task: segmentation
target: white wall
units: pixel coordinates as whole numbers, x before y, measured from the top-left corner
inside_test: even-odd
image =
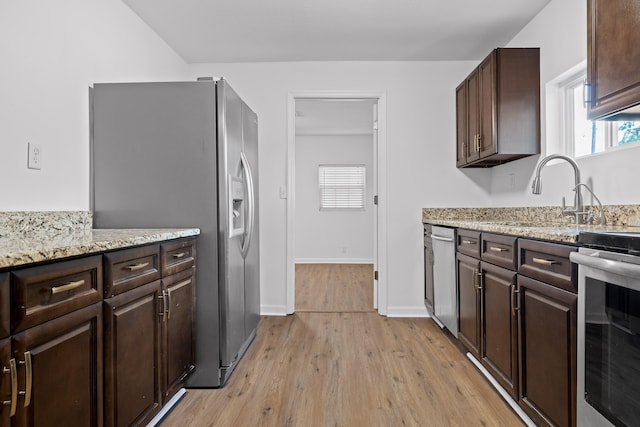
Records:
[[[173,51],[120,0],[66,0],[62,2],[40,0],[4,1],[0,7],[0,140],[0,178],[3,183],[3,193],[0,203],[0,211],[35,210],[87,210],[89,206],[89,108],[88,87],[95,82],[155,80],[184,78],[187,66],[181,58]],[[27,140],[39,144],[43,153],[41,171],[26,169]]]
[[[387,247],[388,313],[394,315],[421,314],[422,250],[420,211],[423,207],[455,207],[557,205],[564,194],[570,200],[571,169],[563,164],[547,166],[543,175],[543,195],[533,197],[528,189],[538,158],[525,159],[487,170],[456,170],[454,92],[456,85],[477,65],[477,61],[457,62],[330,62],[213,64],[187,65],[119,0],[72,0],[57,2],[27,0],[2,3],[0,18],[0,176],[5,184],[0,210],[71,210],[88,208],[89,135],[87,87],[94,82],[191,79],[202,75],[225,76],[259,116],[262,285],[261,291],[263,312],[285,312],[286,298],[285,254],[286,230],[286,200],[279,198],[279,188],[287,183],[287,99],[289,91],[385,91],[387,98]],[[586,8],[584,0],[554,0],[511,41],[508,46],[541,46],[541,85],[586,58]],[[640,189],[634,186],[634,170],[640,162],[640,148],[579,160],[585,181],[589,180],[604,203],[639,203]],[[41,144],[44,154],[42,171],[26,170],[27,140]],[[515,188],[509,185],[511,173],[515,177]]]
[[[374,257],[373,250],[374,238],[373,211],[373,139],[373,135],[341,135],[305,136],[297,135],[295,143],[296,171],[295,190],[296,213],[295,246],[295,261],[300,263],[309,262],[327,262],[372,263]],[[319,211],[318,168],[319,164],[364,164],[366,169],[366,182],[365,209],[360,211]]]
[[[511,47],[539,46],[541,50],[541,76],[543,155],[558,152],[558,133],[553,126],[559,120],[558,111],[545,107],[546,84],[578,64],[586,61],[587,39],[587,27],[586,0],[553,0],[507,45]],[[541,157],[524,159],[493,168],[491,172],[491,198],[493,206],[518,206],[559,205],[564,195],[569,205],[573,203],[573,173],[571,167],[564,162],[546,166],[542,173],[543,190],[541,195],[535,196],[531,194],[530,186],[537,162]],[[637,184],[638,175],[636,171],[640,160],[640,147],[625,147],[610,153],[577,159],[581,172],[582,182],[588,183],[604,204],[640,204],[640,188]],[[510,174],[514,174],[516,183],[515,188],[509,187]],[[584,191],[585,202],[592,202]]]
[[[385,91],[387,103],[387,202],[387,221],[388,241],[387,250],[388,300],[388,314],[393,315],[425,314],[422,298],[422,255],[421,208],[452,206],[489,206],[490,176],[475,171],[459,172],[455,167],[455,87],[477,64],[473,62],[328,62],[205,64],[191,66],[192,77],[207,75],[224,76],[259,116],[260,168],[261,295],[263,313],[286,313],[286,200],[279,199],[279,188],[287,183],[287,104],[289,91]]]

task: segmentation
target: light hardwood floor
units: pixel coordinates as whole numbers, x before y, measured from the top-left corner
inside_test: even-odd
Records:
[[[375,426],[520,426],[524,425],[458,348],[429,318],[386,318],[371,310],[351,312],[301,312],[285,317],[264,316],[259,323],[256,339],[224,388],[211,390],[191,389],[164,421],[161,427],[184,426],[303,426]]]
[[[373,264],[296,264],[295,273],[295,304],[296,312],[350,312],[373,311]]]

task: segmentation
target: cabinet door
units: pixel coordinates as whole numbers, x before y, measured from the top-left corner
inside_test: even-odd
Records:
[[[161,284],[158,280],[105,300],[105,346],[105,421],[107,426],[128,426],[132,424],[145,424],[159,411],[161,404],[160,373],[160,320]]]
[[[479,159],[479,152],[477,144],[477,141],[480,134],[479,113],[480,79],[479,72],[477,68],[467,79],[466,83],[467,87],[467,146],[466,151],[467,163],[474,161]]]
[[[34,327],[12,337],[12,355],[18,364],[18,390],[25,393],[19,396],[17,402],[17,411],[13,421],[13,426],[101,426],[103,417],[102,408],[103,373],[102,368],[102,303],[97,303]]]
[[[520,365],[520,404],[538,425],[576,426],[576,317],[577,295],[572,293],[526,277],[518,275],[519,297],[519,333],[521,342]]]
[[[457,253],[457,260],[458,284],[458,309],[459,325],[458,338],[462,343],[476,358],[480,359],[480,301],[479,282],[480,264],[479,260]]]
[[[11,360],[11,342],[9,338],[0,340],[0,367],[3,371],[0,377],[0,402],[7,402],[7,404],[0,405],[0,427],[6,427],[10,426],[12,403],[12,398],[17,398],[17,396],[12,396],[12,382],[17,381],[17,366],[11,366],[16,362]],[[15,407],[17,409],[17,401]]]
[[[164,402],[168,401],[183,384],[185,379],[194,369],[194,353],[195,349],[193,337],[195,275],[193,269],[166,278],[162,280],[165,297],[165,307],[163,319],[163,386]]]
[[[516,273],[511,271],[482,261],[482,298],[483,306],[481,362],[491,373],[496,380],[517,400],[518,384],[518,344],[516,308],[514,299],[516,288]]]
[[[590,92],[591,101],[588,105],[588,119],[602,118],[640,103],[640,74],[637,69],[640,62],[640,50],[636,48],[640,43],[640,3],[636,0],[588,0],[588,19],[587,78],[591,85]],[[625,117],[624,112],[618,119],[638,120],[640,116],[640,107],[634,109],[631,117]]]
[[[9,273],[0,273],[0,338],[4,338],[9,336],[10,332],[10,288]]]
[[[467,163],[468,138],[467,119],[467,94],[466,79],[456,89],[456,150],[456,166],[459,167]]]
[[[480,65],[478,69],[479,79],[479,110],[478,114],[479,118],[479,139],[477,143],[478,154],[481,159],[497,152],[497,145],[494,137],[496,100],[495,93],[495,83],[496,79],[495,72],[496,51],[494,50]]]

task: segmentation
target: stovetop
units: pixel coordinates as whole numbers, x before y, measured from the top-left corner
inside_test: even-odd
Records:
[[[606,250],[616,252],[627,253],[635,255],[640,255],[640,232],[636,233],[628,232],[602,231],[604,232],[581,232],[578,237],[578,243],[591,248]]]

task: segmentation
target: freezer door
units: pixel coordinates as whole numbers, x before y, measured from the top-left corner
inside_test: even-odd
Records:
[[[259,240],[258,167],[258,116],[243,102],[243,151],[252,183],[252,189],[248,206],[252,210],[248,216],[252,220],[249,229],[251,235],[245,238],[246,251],[245,260],[245,334],[247,338],[256,329],[260,315],[260,273]]]
[[[244,180],[241,157],[242,149],[242,100],[223,79],[217,83],[219,183],[219,205],[221,222],[219,235],[220,329],[220,358],[222,367],[231,366],[234,362],[242,345],[245,341],[245,322],[244,261],[242,250],[244,235],[247,195],[246,184]]]

